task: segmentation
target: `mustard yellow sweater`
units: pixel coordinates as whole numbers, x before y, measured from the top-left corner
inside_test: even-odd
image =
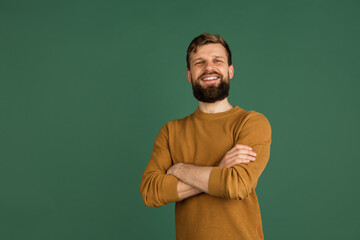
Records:
[[[255,189],[257,182],[269,159],[271,139],[271,128],[268,120],[263,114],[253,111],[248,111],[236,106],[227,111],[213,114],[202,112],[199,108],[192,114],[184,118],[167,122],[160,130],[155,140],[152,154],[141,180],[140,191],[145,204],[152,207],[158,207],[176,201],[175,212],[176,240],[217,240],[236,239],[253,240],[264,239],[259,205]],[[187,163],[202,166],[215,166],[210,173],[209,182],[209,194],[202,193],[180,201],[177,192],[177,184],[179,180],[174,176],[166,174],[167,169],[175,163]],[[251,146],[253,151],[257,153],[256,160],[252,162],[235,165],[229,168],[222,168],[218,166],[226,152],[230,150],[236,143]]]

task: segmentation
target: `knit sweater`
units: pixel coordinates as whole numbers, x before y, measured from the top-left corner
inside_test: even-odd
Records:
[[[253,111],[247,111],[236,105],[228,111],[217,113],[206,113],[197,108],[195,112],[185,118],[169,121],[161,128],[155,140],[151,157],[142,176],[142,181],[140,185],[140,191],[144,202],[147,206],[156,207],[162,206],[175,201],[175,214],[176,240],[242,239],[246,240],[257,239],[264,239],[259,205],[255,190],[258,180],[270,157],[271,129],[269,121],[263,114]],[[202,193],[180,201],[177,191],[178,179],[174,176],[165,173],[175,163],[187,163],[202,166],[213,166],[209,178],[209,193]],[[257,153],[256,160],[251,162],[238,164],[228,168],[217,167],[226,153],[236,144],[242,144],[252,147],[252,151]]]

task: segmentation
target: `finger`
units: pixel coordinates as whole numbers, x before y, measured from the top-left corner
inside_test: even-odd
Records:
[[[246,163],[252,162],[256,160],[254,157],[248,157],[244,158],[236,158],[231,161],[230,161],[226,164],[230,167],[233,166],[237,164]]]
[[[227,152],[228,153],[233,153],[235,151],[243,149],[252,150],[252,148],[248,146],[240,144],[236,144],[232,149]]]
[[[241,157],[243,155],[247,155],[256,157],[254,156],[258,155],[254,152],[250,150],[244,149],[240,149],[242,150],[238,150],[231,153],[227,153],[228,156],[230,157],[237,156]]]
[[[247,156],[248,155],[244,155],[240,157],[236,156],[230,157],[232,158],[226,159],[226,160],[223,165],[227,167],[240,163],[254,161],[256,160],[255,157]]]
[[[248,154],[243,154],[236,152],[233,153],[233,154],[226,156],[224,162],[227,163],[228,163],[237,159],[245,159],[249,158],[249,160],[251,160],[255,157],[254,156],[246,155]]]
[[[234,146],[227,152],[226,152],[225,156],[227,154],[230,154],[234,152],[235,150],[236,152],[237,146],[236,145]]]

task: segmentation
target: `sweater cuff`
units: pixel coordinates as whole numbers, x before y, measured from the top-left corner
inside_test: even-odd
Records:
[[[164,185],[164,191],[162,191],[163,196],[161,196],[161,199],[165,199],[166,203],[175,202],[180,201],[177,190],[177,186],[179,181],[175,176],[167,174],[164,179],[163,183]]]
[[[210,173],[209,180],[209,187],[208,185],[209,190],[209,194],[213,196],[219,197],[223,197],[221,189],[221,184],[220,184],[222,177],[223,173],[222,172],[223,168],[219,167],[213,167]]]

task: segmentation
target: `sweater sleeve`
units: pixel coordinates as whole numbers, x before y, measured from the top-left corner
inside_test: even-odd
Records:
[[[220,197],[227,199],[235,199],[240,200],[249,196],[254,190],[257,184],[258,179],[263,171],[270,157],[271,131],[271,127],[269,122],[263,114],[253,111],[251,111],[245,119],[243,124],[236,131],[236,144],[243,144],[252,147],[252,151],[257,152],[256,160],[252,162],[238,164],[228,168],[214,167],[210,173],[209,182],[209,194],[213,196]]]
[[[179,180],[174,176],[166,174],[166,171],[172,166],[172,162],[171,155],[169,150],[168,137],[168,123],[166,123],[160,130],[155,140],[151,157],[146,167],[145,171],[142,175],[142,180],[139,188],[145,205],[152,207],[159,207],[167,204],[173,202],[180,200],[178,196],[177,189],[177,185]]]

